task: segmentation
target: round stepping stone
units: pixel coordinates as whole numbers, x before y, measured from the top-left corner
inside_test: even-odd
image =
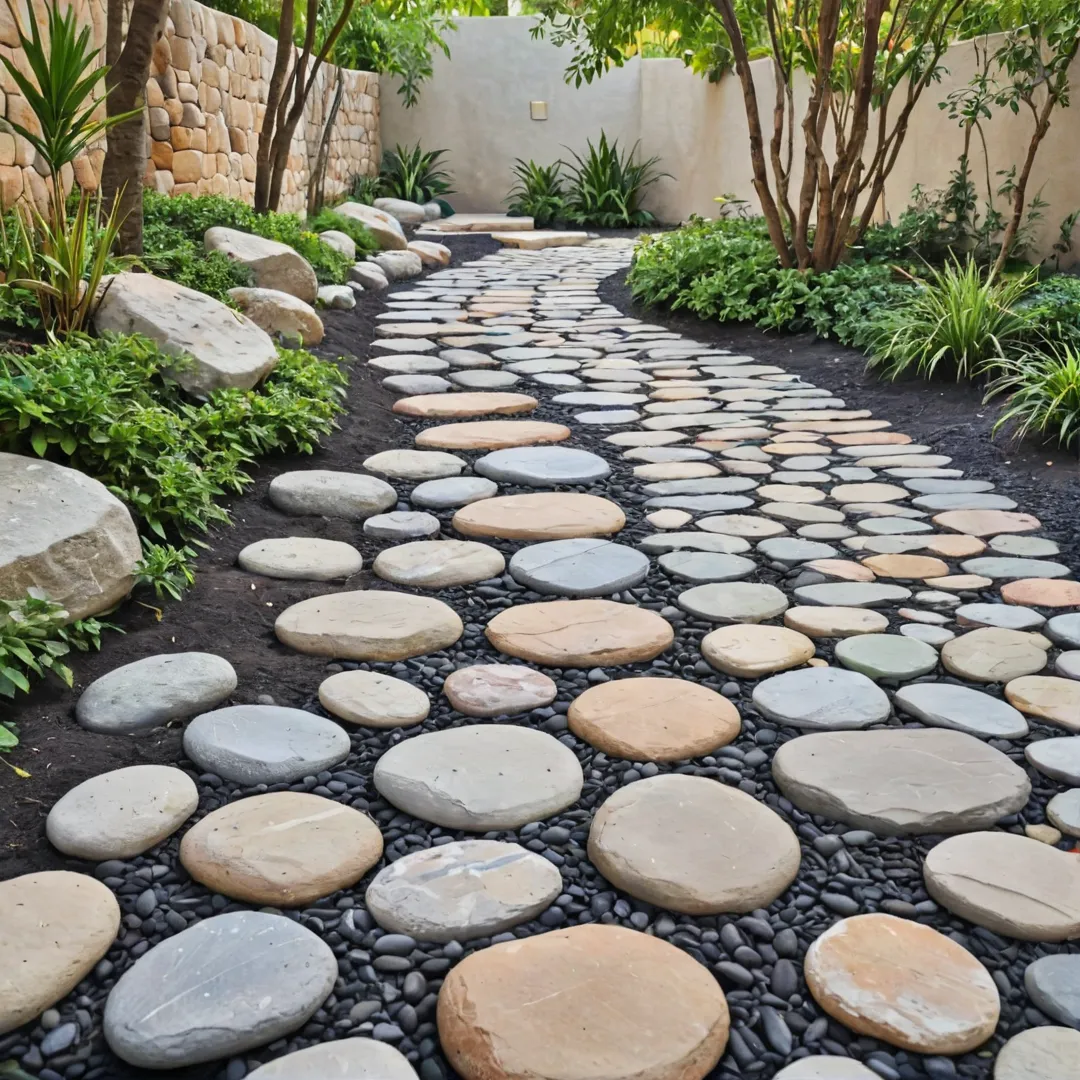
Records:
[[[388,728],[412,726],[425,720],[430,711],[430,702],[424,691],[403,680],[381,673],[358,670],[337,672],[323,681],[318,688],[319,701],[326,710],[340,719],[372,728]]]
[[[792,502],[788,503],[770,502],[759,507],[760,512],[780,520],[799,524],[816,523],[830,523],[839,524],[845,522],[845,515],[840,511],[826,506]]]
[[[634,476],[640,479],[659,481],[697,479],[711,478],[717,476],[719,471],[716,466],[703,462],[688,461],[683,463],[675,461],[635,466],[633,470]]]
[[[505,725],[486,725],[455,728],[415,736],[394,745],[377,760],[372,779],[378,792],[395,806],[418,819],[448,828],[481,832],[517,828],[529,822],[541,821],[577,801],[583,784],[583,773],[574,753],[551,735],[528,728]]]
[[[516,373],[530,375],[575,372],[582,366],[579,362],[569,359],[562,359],[555,357],[545,358],[540,357],[536,358],[520,360],[507,365],[508,369]],[[510,350],[498,350],[501,352]]]
[[[1005,496],[986,493],[950,493],[919,496],[913,499],[911,505],[920,509],[931,511],[970,510],[997,510],[1006,511],[1015,510],[1017,505],[1015,501]]]
[[[987,738],[1015,739],[1028,735],[1028,726],[1022,715],[1009,704],[974,689],[950,683],[924,682],[901,687],[894,695],[894,703],[897,708],[929,725],[952,729]]]
[[[183,752],[203,770],[246,785],[289,783],[340,763],[349,753],[350,741],[345,731],[332,721],[302,710],[278,706],[237,705],[202,714],[190,722],[183,734]]]
[[[626,424],[635,422],[641,419],[641,413],[632,409],[602,409],[600,410],[592,410],[574,414],[574,420],[580,424],[596,426]]]
[[[545,858],[513,843],[470,839],[407,854],[380,871],[366,891],[365,904],[380,926],[391,933],[405,934],[419,941],[461,942],[500,933],[540,915],[559,895],[564,887],[559,870]]]
[[[887,729],[868,731],[840,731],[805,735],[785,743],[773,757],[772,774],[784,795],[802,810],[882,836],[945,834],[988,828],[1000,819],[1025,807],[1032,788],[1025,771],[1002,753],[961,732],[942,729]]]
[[[1034,578],[1030,578],[1007,582],[1001,589],[1001,595],[1005,603],[1049,608],[1080,607],[1080,582]]]
[[[454,392],[432,395],[422,395],[398,399],[391,408],[394,413],[421,418],[451,418],[493,415],[511,415],[531,411],[537,407],[538,401],[529,395],[507,392],[479,392]]]
[[[856,503],[889,503],[909,498],[910,492],[904,488],[884,483],[854,483],[835,485],[829,494],[832,499],[843,504]]]
[[[855,635],[877,633],[886,629],[889,621],[882,613],[865,609],[838,606],[800,607],[789,608],[784,614],[784,625],[812,638],[845,638]]]
[[[1026,968],[1024,976],[1025,988],[1034,1005],[1042,1012],[1051,1018],[1074,1028],[1080,1028],[1080,954],[1062,954],[1040,957]]]
[[[275,508],[285,513],[298,516],[311,515],[359,521],[392,507],[397,501],[397,494],[391,486],[378,478],[357,473],[326,470],[307,470],[283,473],[273,479],[268,490],[269,500]]]
[[[437,599],[396,592],[363,590],[314,597],[287,608],[276,620],[275,632],[280,641],[302,653],[351,660],[400,660],[450,647],[462,636],[463,624],[452,608]]]
[[[660,529],[679,529],[688,524],[692,521],[692,515],[684,511],[674,510],[659,510],[647,515],[646,520],[654,527]]]
[[[671,645],[674,635],[671,625],[659,615],[644,608],[598,599],[587,599],[521,604],[500,611],[489,621],[485,634],[492,645],[502,653],[536,663],[563,668],[607,666],[654,659]]]
[[[752,696],[755,706],[767,718],[807,730],[827,731],[860,728],[884,721],[890,714],[889,698],[869,678],[857,672],[827,667],[814,667],[773,676],[755,686]]]
[[[1074,648],[1080,648],[1080,612],[1054,616],[1047,621],[1045,628],[1046,634],[1055,642],[1063,647]]]
[[[636,585],[645,580],[649,570],[649,557],[637,549],[602,539],[576,538],[531,545],[520,550],[510,559],[509,570],[514,580],[540,593],[574,597],[605,596]]]
[[[638,431],[634,432],[618,432],[604,437],[604,442],[619,446],[642,447],[652,447],[665,446],[685,440],[688,436],[684,433],[676,431]]]
[[[150,849],[172,834],[198,807],[198,792],[191,778],[179,769],[157,765],[137,765],[111,771],[91,778],[68,791],[51,809],[46,820],[46,835],[55,848],[70,856],[96,862],[115,859],[130,859]]]
[[[880,1080],[880,1074],[874,1072],[852,1058],[827,1055],[817,1055],[803,1058],[780,1070],[773,1080]]]
[[[91,876],[64,871],[49,871],[18,876],[0,883],[0,971],[5,972],[0,984],[0,1033],[6,1033],[36,1019],[45,1010],[61,1000],[86,977],[114,943],[120,926],[120,909],[110,889]]]
[[[796,598],[806,604],[818,604],[824,606],[853,607],[868,607],[905,600],[911,597],[911,591],[905,587],[883,583],[849,582],[828,582],[815,585],[803,586],[795,589]]]
[[[465,715],[476,717],[491,717],[516,715],[549,705],[557,695],[557,686],[549,676],[521,665],[499,664],[483,664],[458,669],[446,677],[442,688],[452,707]]]
[[[711,532],[751,539],[774,537],[788,533],[786,527],[778,522],[747,515],[727,514],[721,517],[701,519],[697,524],[698,528]]]
[[[425,429],[417,434],[414,441],[416,446],[445,449],[490,450],[511,447],[561,442],[571,436],[570,428],[562,424],[534,421],[479,421],[442,425]]]
[[[344,542],[308,537],[267,538],[242,548],[237,558],[238,565],[246,571],[277,579],[322,581],[348,578],[362,569],[362,557],[355,548]]]
[[[498,486],[491,480],[476,476],[463,476],[426,481],[420,484],[411,491],[409,498],[413,505],[436,510],[461,507],[473,502],[489,499],[497,494]]]
[[[1080,836],[1080,788],[1074,788],[1069,791],[1058,794],[1051,799],[1047,806],[1047,816],[1050,822],[1064,834],[1075,837]],[[1080,992],[1080,985],[1077,986],[1078,992]]]
[[[446,977],[439,995],[437,1019],[441,1046],[454,1070],[466,1080],[512,1077],[576,1080],[587,1077],[641,1077],[650,1080],[702,1080],[718,1062],[728,1041],[729,1017],[725,998],[713,974],[681,950],[659,938],[615,926],[587,925],[544,933],[478,950],[456,965]]]
[[[478,473],[496,481],[534,487],[549,487],[564,485],[593,483],[608,476],[611,470],[607,462],[599,456],[583,450],[559,446],[531,446],[494,451],[477,460],[474,466]]]
[[[1025,836],[1002,832],[978,832],[949,838],[929,850],[923,861],[924,880],[930,896],[949,911],[993,932],[1022,940],[1053,942],[1080,937],[1080,860],[1074,855]]]
[[[91,683],[79,698],[75,709],[77,721],[84,729],[109,734],[119,734],[159,726],[174,720],[183,720],[215,706],[230,695],[237,687],[237,676],[231,664],[223,658],[210,653],[182,652],[147,657],[115,669]]]
[[[963,947],[927,925],[881,913],[842,918],[809,945],[803,969],[811,994],[826,1013],[860,1035],[866,1035],[912,1052],[937,1055],[955,1055],[975,1049],[994,1033],[1000,1013],[1000,996],[988,970]]]
[[[969,480],[949,478],[916,477],[906,480],[904,486],[910,491],[922,494],[973,493],[985,492],[993,490],[994,485],[986,481]]]
[[[661,555],[658,560],[660,567],[675,578],[692,583],[735,581],[749,576],[758,570],[757,564],[752,560],[739,555],[722,554],[696,551],[678,550]]]
[[[758,552],[769,559],[789,564],[795,564],[816,559],[828,559],[837,554],[836,549],[827,544],[791,537],[777,537],[761,541],[755,546]]]
[[[875,679],[901,680],[915,678],[937,668],[938,654],[931,645],[912,637],[881,633],[876,633],[849,637],[837,643],[834,652],[835,658],[846,667]]]
[[[1060,549],[1057,543],[1044,538],[1024,535],[1005,534],[991,538],[987,544],[991,550],[1003,555],[1007,555],[1039,558],[1059,554]]]
[[[250,1080],[417,1080],[417,1075],[406,1057],[389,1044],[368,1038],[354,1037],[314,1045],[286,1055],[259,1067],[246,1075]]]
[[[670,534],[646,536],[637,544],[641,550],[651,554],[656,554],[674,550],[684,549],[714,552],[724,554],[739,554],[750,550],[750,543],[742,538],[720,534],[707,534],[696,532],[682,532]]]
[[[486,499],[462,508],[455,513],[452,523],[454,528],[463,535],[515,539],[536,540],[607,536],[620,531],[626,523],[625,514],[615,502],[594,495],[560,492],[519,494]]]
[[[504,556],[494,548],[476,541],[444,540],[417,541],[385,549],[373,560],[372,569],[377,575],[387,581],[416,588],[442,588],[476,583],[500,576],[506,565]]]
[[[940,653],[943,666],[952,674],[977,682],[1008,682],[1019,677],[1040,672],[1047,664],[1046,650],[1036,643],[1035,635],[993,627],[984,627],[964,633],[946,644]]]
[[[520,377],[512,372],[508,371],[485,369],[451,371],[448,376],[449,381],[457,387],[467,390],[503,390],[516,385],[520,381]]]
[[[972,626],[993,626],[1015,630],[1031,630],[1040,628],[1046,621],[1044,616],[1030,608],[1002,604],[976,603],[958,607],[955,613],[956,619],[961,625]]]
[[[451,454],[439,451],[429,451],[409,449],[392,449],[370,456],[364,460],[363,467],[369,471],[392,479],[421,480],[439,479],[458,475],[466,465],[465,461]]]
[[[474,350],[458,348],[442,349],[439,354],[440,358],[455,367],[469,368],[498,366],[498,361],[492,357]]]
[[[637,405],[648,400],[647,395],[612,391],[572,391],[567,393],[557,395],[552,399],[555,404],[571,406],[589,405],[602,408]]]
[[[899,580],[919,580],[944,576],[949,573],[949,566],[940,559],[925,556],[906,554],[880,554],[871,556],[863,561],[862,565],[870,569],[878,577]]]
[[[1046,775],[1069,785],[1080,786],[1080,737],[1049,738],[1029,745],[1025,749],[1025,757],[1033,766]]]
[[[447,370],[450,365],[443,359],[428,356],[403,354],[399,355],[377,356],[368,361],[368,366],[378,370],[393,373],[397,376],[433,375]]]
[[[395,511],[368,518],[363,524],[363,534],[373,538],[399,540],[418,538],[426,538],[437,535],[441,527],[439,520],[434,515],[413,511]]]
[[[252,904],[279,907],[301,907],[356,883],[383,854],[383,839],[375,822],[359,811],[320,796],[304,792],[280,791],[233,801],[207,815],[186,833],[180,845],[180,860],[190,876],[217,893]]]
[[[947,510],[934,516],[933,523],[957,532],[978,537],[993,536],[1006,533],[1021,533],[1034,531],[1042,527],[1038,519],[1031,515],[992,509],[965,509],[961,510]]]
[[[447,392],[452,386],[451,382],[437,375],[413,374],[402,374],[388,376],[382,380],[382,385],[392,392],[412,396]]]
[[[805,564],[806,569],[826,576],[840,579],[845,581],[870,582],[875,581],[875,576],[872,570],[850,560],[838,559],[814,559]]]
[[[926,579],[925,583],[932,585],[938,590],[965,591],[979,591],[990,587],[993,583],[991,579],[975,575],[948,575],[946,576]]]
[[[1004,579],[1015,580],[1025,578],[1039,578],[1052,579],[1066,576],[1071,572],[1069,567],[1057,562],[1025,558],[1002,556],[986,556],[967,560],[961,564],[961,569],[967,573],[979,575],[997,580]]]
[[[1054,666],[1057,674],[1067,679],[1080,680],[1080,651],[1061,652],[1056,659]]]
[[[788,888],[798,871],[802,855],[795,835],[783,819],[746,793],[703,777],[669,774],[636,781],[611,795],[596,812],[589,832],[588,853],[592,863],[610,883],[637,898],[672,911],[696,915],[744,912],[767,906]]]
[[[205,919],[154,946],[120,977],[106,1001],[103,1023],[104,1035],[113,1052],[129,1064],[146,1069],[172,1069],[230,1057],[272,1042],[304,1026],[333,990],[339,967],[331,948],[312,932],[290,918],[264,912],[236,911]]]
[[[707,754],[731,742],[739,733],[741,722],[737,710],[726,698],[699,684],[672,678],[636,677],[611,681],[591,687],[573,701],[568,711],[569,728],[581,739],[610,756],[636,761],[680,761]]]
[[[787,596],[773,585],[741,582],[702,584],[678,594],[677,604],[689,613],[710,621],[725,623],[759,623],[782,614],[788,606]]]
[[[1076,1066],[1080,1056],[1080,1032],[1064,1027],[1040,1027],[1024,1031],[1008,1040],[999,1052],[994,1065],[994,1080],[1072,1080],[1076,1073]]]
[[[857,522],[856,526],[860,532],[873,536],[894,536],[899,535],[932,532],[932,526],[922,520],[911,520],[898,515],[890,517],[870,517]]]
[[[1032,675],[1015,678],[1005,685],[1005,696],[1011,704],[1023,713],[1066,728],[1075,732],[1080,730],[1080,683],[1072,679],[1049,676]]]
[[[814,656],[815,646],[809,638],[791,629],[775,626],[745,624],[718,628],[706,635],[701,644],[702,655],[712,667],[728,675],[745,678],[756,678],[800,665]]]
[[[795,485],[770,484],[764,485],[757,489],[757,494],[763,499],[770,500],[776,503],[791,503],[814,504],[824,502],[827,497],[825,493],[814,488]]]

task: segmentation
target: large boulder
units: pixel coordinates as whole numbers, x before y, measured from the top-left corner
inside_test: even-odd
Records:
[[[259,287],[286,292],[308,303],[315,302],[318,286],[316,275],[310,264],[294,249],[283,243],[222,226],[216,226],[207,230],[204,236],[204,245],[207,251],[220,251],[231,259],[250,268]]]
[[[288,293],[270,289],[239,287],[229,290],[229,296],[246,315],[259,327],[272,336],[281,335],[286,339],[299,340],[302,345],[308,347],[319,343],[323,339],[324,329],[321,319],[311,305]]]
[[[391,215],[372,206],[355,202],[346,202],[334,208],[334,212],[340,215],[360,222],[375,236],[383,250],[404,250],[408,244],[401,224]]]
[[[414,225],[422,224],[427,218],[424,206],[411,201],[394,198],[379,198],[374,201],[374,207],[390,215],[403,224]]]
[[[427,266],[444,266],[449,264],[452,254],[451,250],[444,245],[428,241],[413,241],[408,244],[407,250],[416,254],[420,257],[422,263]]]
[[[128,509],[99,482],[76,470],[34,458],[0,453],[0,599],[21,599],[31,587],[42,590],[50,599],[63,605],[73,621],[108,610],[125,597],[134,584],[134,568],[142,555],[138,534]]]
[[[344,285],[331,285],[320,286],[318,293],[318,303],[322,307],[338,310],[352,310],[356,304],[356,294],[350,286]]]
[[[356,260],[356,243],[349,235],[338,230],[328,230],[318,234],[323,243],[344,254],[351,260]]]
[[[406,250],[386,251],[374,257],[372,261],[382,269],[391,282],[419,276],[422,272],[423,266],[419,255],[414,252]]]
[[[122,273],[106,279],[102,298],[93,321],[98,332],[139,333],[155,341],[163,352],[185,360],[169,369],[169,374],[188,392],[202,397],[217,389],[231,387],[250,389],[278,364],[278,353],[271,337],[252,320],[206,294],[148,274]]]

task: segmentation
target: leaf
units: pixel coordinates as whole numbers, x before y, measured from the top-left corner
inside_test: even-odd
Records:
[[[31,436],[31,445],[36,454],[40,457],[44,457],[48,449],[49,441],[44,430],[39,428],[34,431]]]
[[[19,739],[11,729],[7,727],[4,723],[0,722],[0,750],[7,750],[12,749],[19,744]]]

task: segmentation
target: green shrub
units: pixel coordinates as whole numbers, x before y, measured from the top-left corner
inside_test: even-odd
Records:
[[[347,217],[329,208],[325,208],[315,217],[309,220],[308,225],[312,232],[319,233],[335,230],[345,233],[355,242],[358,258],[365,254],[374,254],[380,250],[378,241],[368,228],[354,218]]]
[[[527,161],[519,158],[515,162],[512,172],[515,182],[507,197],[508,212],[512,215],[532,217],[537,228],[543,228],[564,218],[566,210],[566,202],[563,190],[562,161],[558,160],[547,166],[538,165],[531,160]]]
[[[569,173],[566,206],[566,220],[581,225],[594,225],[608,228],[641,226],[655,221],[653,215],[640,208],[640,202],[646,190],[664,174],[655,170],[659,157],[637,160],[638,142],[627,152],[620,152],[617,139],[609,143],[602,131],[597,145],[588,140],[584,155],[571,151],[574,162],[568,165]]]
[[[231,288],[250,286],[254,280],[251,270],[220,252],[206,252],[201,242],[195,243],[178,227],[159,221],[144,225],[144,256],[142,261],[149,270],[185,286],[207,294],[223,302],[230,302],[228,293]]]
[[[175,600],[180,600],[183,594],[194,582],[194,571],[188,563],[196,558],[197,553],[189,546],[176,547],[169,544],[156,543],[144,536],[142,540],[143,557],[135,568],[136,585],[146,585],[152,587],[158,599],[163,599],[167,595]]]
[[[380,171],[381,193],[386,196],[422,204],[429,202],[443,195],[453,193],[449,175],[441,167],[441,158],[449,151],[443,150],[423,151],[418,143],[413,147],[403,147],[399,144],[392,150],[387,150],[384,154]]]
[[[1008,395],[1006,406],[993,426],[995,432],[1004,427],[1010,428],[1014,438],[1019,439],[1034,434],[1046,439],[1053,439],[1063,447],[1075,446],[1080,440],[1080,348],[1074,343],[1049,343],[1040,348],[1025,350],[1015,357],[1002,357],[998,363],[999,375],[988,387],[987,400],[1003,394]]]
[[[361,175],[354,178],[350,190],[350,200],[369,205],[382,195],[382,178],[377,175]]]
[[[1051,340],[1080,341],[1080,278],[1066,274],[1056,274],[1039,280],[1017,305],[1019,309],[1031,312],[1039,333]]]

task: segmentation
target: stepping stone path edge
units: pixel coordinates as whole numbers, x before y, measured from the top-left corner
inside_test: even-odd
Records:
[[[68,869],[0,881],[0,1059],[54,1080],[93,1048],[90,1076],[127,1080],[195,1066],[216,1080],[257,1076],[423,1080],[581,1077],[583,1065],[662,1080],[748,1075],[798,1080],[989,1080],[1005,1038],[1080,1028],[1080,862],[1080,723],[1050,722],[1029,705],[1034,687],[1073,695],[1057,658],[1080,649],[1080,593],[1074,566],[1010,494],[948,466],[948,448],[911,439],[861,410],[857,389],[791,379],[769,360],[725,354],[609,308],[607,278],[626,269],[630,247],[623,245],[499,252],[379,294],[404,349],[372,351],[387,361],[423,353],[443,374],[513,371],[517,387],[397,393],[395,444],[361,443],[350,471],[282,470],[267,499],[281,513],[274,531],[252,537],[234,572],[289,598],[268,611],[264,682],[257,684],[218,634],[112,670],[84,689],[74,716],[89,739],[172,726],[187,757],[87,777],[50,808],[47,833]],[[635,448],[670,447],[714,472],[698,478],[648,464]],[[640,397],[615,425],[572,392]],[[954,633],[944,648],[901,635],[904,627]],[[577,386],[533,378],[572,363]],[[273,669],[285,654],[302,674],[285,687]],[[3,976],[28,959],[35,970],[11,991]],[[524,1024],[514,1006],[557,994]],[[1023,1040],[1000,1059],[1017,1080]],[[394,362],[370,366],[370,378],[402,378]],[[401,328],[427,312],[426,342]],[[1035,1011],[1068,1029],[1034,1027]]]

